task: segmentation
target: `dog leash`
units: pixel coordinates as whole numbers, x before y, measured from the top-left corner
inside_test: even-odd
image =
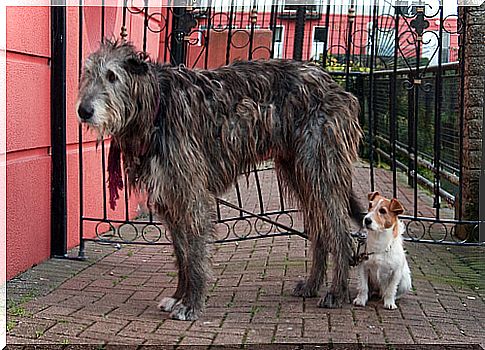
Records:
[[[358,243],[357,248],[353,253],[350,264],[351,267],[355,267],[357,266],[364,261],[368,260],[370,255],[375,254],[372,252],[368,253],[367,250],[367,235],[363,232],[360,229],[359,231],[351,233],[351,237],[356,239]],[[361,249],[364,245],[364,250],[365,251],[361,252]]]

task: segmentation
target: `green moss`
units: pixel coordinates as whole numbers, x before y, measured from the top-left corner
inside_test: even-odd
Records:
[[[44,331],[42,330],[36,330],[35,333],[35,338],[37,339],[43,336],[44,335]]]
[[[12,320],[7,320],[6,327],[7,333],[11,331],[17,326],[17,322]]]
[[[22,317],[27,316],[28,313],[27,312],[24,307],[23,307],[19,305],[13,305],[7,310],[8,315],[13,316]]]

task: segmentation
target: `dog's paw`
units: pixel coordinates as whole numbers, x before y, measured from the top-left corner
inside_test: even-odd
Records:
[[[195,308],[186,306],[180,300],[179,302],[175,304],[170,315],[171,318],[177,320],[186,321],[190,321],[197,320],[199,317],[200,311],[197,311]]]
[[[361,297],[357,296],[353,301],[353,305],[357,306],[361,306],[364,307],[366,305],[367,301],[364,297]]]
[[[318,307],[325,308],[341,308],[342,306],[342,300],[330,292],[328,292],[325,297],[320,299],[318,303]]]
[[[397,309],[397,307],[394,301],[384,301],[384,308],[386,309],[393,310]]]
[[[304,297],[308,298],[317,296],[318,292],[315,288],[309,288],[306,282],[307,281],[302,280],[297,283],[297,284],[293,290],[292,295],[298,297]]]
[[[163,311],[170,312],[172,311],[175,305],[178,301],[177,299],[170,297],[164,297],[160,302],[158,305],[158,308]]]

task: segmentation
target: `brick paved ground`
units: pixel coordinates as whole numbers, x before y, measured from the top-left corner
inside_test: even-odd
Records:
[[[289,296],[294,284],[308,273],[310,263],[307,242],[299,237],[293,236],[214,245],[212,251],[214,271],[205,312],[200,320],[193,322],[172,321],[155,307],[158,300],[173,293],[176,285],[177,277],[170,246],[124,246],[120,249],[93,244],[87,244],[89,260],[84,262],[59,260],[47,261],[8,283],[8,344],[48,344],[71,347],[75,344],[118,345],[195,345],[206,347],[222,345],[289,343],[336,344],[354,343],[390,345],[409,344],[441,344],[439,349],[448,344],[485,344],[485,292],[483,255],[485,247],[457,247],[407,243],[408,256],[414,279],[414,292],[400,300],[398,310],[391,311],[383,309],[381,301],[372,301],[366,308],[357,308],[348,304],[336,311],[316,308],[317,299],[300,299]],[[356,175],[356,186],[363,196],[367,189],[367,169],[359,168]],[[378,176],[382,192],[388,191],[388,173],[378,170]],[[351,274],[350,297],[355,295],[355,273]],[[424,210],[430,199],[420,192]],[[401,198],[406,198],[408,189],[403,188]]]

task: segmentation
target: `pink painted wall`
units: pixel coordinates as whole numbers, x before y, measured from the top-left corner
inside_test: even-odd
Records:
[[[50,73],[48,62],[50,55],[50,32],[49,9],[45,7],[7,7],[7,64],[6,68],[7,92],[7,264],[7,279],[48,257],[50,246],[50,173],[51,165],[49,153],[50,141],[50,91],[49,87]]]
[[[48,258],[50,254],[50,198],[51,168],[50,145],[50,9],[46,7],[7,7],[7,20],[7,275],[8,279]],[[68,247],[72,248],[79,244],[79,179],[78,124],[75,111],[75,103],[77,95],[79,71],[79,7],[69,7],[67,11],[67,137]],[[95,149],[95,135],[83,131],[83,144],[84,216],[103,217],[101,148]],[[86,7],[84,11],[83,32],[83,58],[98,48],[101,40],[101,11],[99,7]],[[122,11],[119,7],[105,8],[105,37],[118,37],[120,32]],[[143,19],[141,15],[131,15],[127,24],[129,37],[140,49],[143,36]],[[159,50],[159,34],[149,32],[146,46],[156,60]],[[107,216],[112,219],[123,219],[125,211],[124,204],[120,199],[116,212],[108,209]],[[133,198],[128,205],[131,216],[137,215],[136,207],[141,199]],[[86,223],[83,228],[87,237],[94,237],[94,224]],[[150,25],[155,29],[159,22],[152,20]],[[106,142],[106,158],[110,145]]]

